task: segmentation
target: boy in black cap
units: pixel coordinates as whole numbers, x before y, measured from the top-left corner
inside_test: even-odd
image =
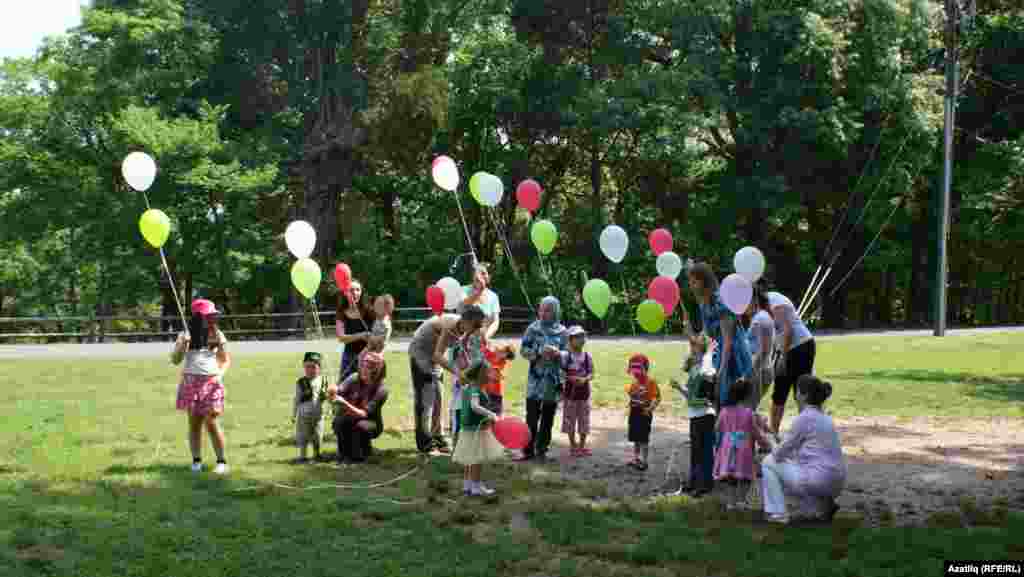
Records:
[[[302,463],[307,462],[307,445],[312,442],[314,453],[314,459],[320,460],[320,445],[322,426],[322,407],[326,392],[327,381],[321,374],[321,354],[317,352],[306,352],[303,360],[305,375],[297,380],[296,385],[293,412],[293,420],[296,425],[296,444],[299,449],[299,457],[297,462]]]

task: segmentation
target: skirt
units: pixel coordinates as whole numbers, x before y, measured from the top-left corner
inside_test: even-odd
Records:
[[[223,385],[217,375],[201,375],[183,374],[182,379],[178,386],[176,404],[177,410],[185,411],[191,415],[201,417],[214,413],[218,414],[223,413],[225,393]]]
[[[628,421],[628,441],[634,443],[645,444],[649,443],[653,420],[653,415],[645,414],[641,411],[636,409],[631,409]]]
[[[495,437],[490,427],[477,430],[461,430],[452,456],[453,461],[462,465],[476,465],[501,460],[505,458],[505,450]]]

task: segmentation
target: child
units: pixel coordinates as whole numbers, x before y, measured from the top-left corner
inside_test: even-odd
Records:
[[[485,407],[482,401],[486,396],[481,387],[486,381],[490,367],[486,361],[478,361],[464,372],[464,389],[462,393],[460,416],[461,420],[460,433],[453,455],[454,462],[464,465],[464,476],[463,491],[466,496],[491,496],[495,491],[485,486],[481,481],[482,463],[498,460],[504,456],[504,449],[494,436],[489,424],[498,419],[496,414]]]
[[[179,334],[171,358],[172,365],[184,362],[182,379],[177,388],[176,408],[189,414],[189,442],[193,459],[192,472],[202,472],[201,445],[202,432],[204,428],[208,431],[217,457],[216,474],[227,474],[228,468],[224,454],[225,438],[217,418],[224,412],[225,391],[223,384],[223,375],[232,362],[226,348],[227,339],[218,326],[219,312],[212,301],[197,298],[191,305],[192,314],[188,332]]]
[[[683,367],[688,376],[687,384],[683,386],[673,381],[673,387],[680,391],[686,399],[688,407],[690,438],[690,463],[688,489],[696,498],[709,493],[713,487],[713,474],[715,431],[715,411],[713,406],[715,373],[712,354],[713,341],[699,335],[690,337],[690,355]]]
[[[755,443],[767,447],[768,441],[760,420],[756,418],[749,406],[742,404],[753,391],[752,383],[746,378],[741,378],[734,382],[729,392],[729,403],[721,409],[716,427],[717,448],[714,461],[714,477],[716,481],[725,481],[736,484],[739,490],[738,495],[746,495],[754,476],[754,463]],[[738,501],[738,497],[734,496],[733,502]]]
[[[589,432],[591,405],[590,401],[593,372],[593,361],[591,355],[583,350],[586,334],[584,328],[576,324],[567,331],[569,351],[561,353],[562,367],[566,374],[563,395],[563,415],[562,432],[568,435],[570,443],[570,457],[584,457],[592,454],[586,443]],[[579,434],[579,444],[576,440],[577,430]]]
[[[395,306],[395,299],[389,294],[385,294],[377,297],[374,301],[373,307],[375,315],[375,319],[371,329],[371,333],[367,343],[367,350],[374,352],[383,352],[390,340],[392,333],[392,324],[391,319]]]
[[[451,430],[454,443],[457,443],[461,420],[461,392],[463,388],[463,380],[464,372],[470,367],[484,360],[483,353],[484,348],[482,336],[477,330],[454,341],[449,351],[448,362],[456,371],[452,380],[452,396],[449,404],[451,415]]]
[[[634,378],[633,382],[626,385],[625,389],[630,401],[630,409],[628,423],[628,440],[634,444],[634,460],[628,464],[640,471],[645,471],[648,467],[648,455],[650,434],[653,422],[653,413],[661,401],[660,391],[656,382],[648,376],[650,365],[649,359],[641,354],[635,354],[629,359],[628,372]]]
[[[503,414],[504,371],[510,361],[514,360],[516,356],[515,348],[511,345],[507,345],[492,347],[485,344],[482,351],[484,358],[490,367],[483,390],[486,394],[486,407],[499,416]]]
[[[296,444],[299,449],[298,464],[307,462],[307,452],[308,444],[312,443],[315,460],[319,461],[321,457],[320,450],[320,442],[322,434],[322,407],[326,392],[327,381],[321,374],[321,355],[317,352],[306,352],[303,361],[305,375],[296,381],[293,409],[293,420],[296,426],[295,432]]]

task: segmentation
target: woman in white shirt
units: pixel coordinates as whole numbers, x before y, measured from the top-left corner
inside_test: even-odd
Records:
[[[782,354],[776,367],[772,400],[771,429],[777,436],[784,413],[786,402],[799,377],[813,373],[816,350],[815,340],[809,329],[800,318],[792,301],[780,293],[774,292],[767,294],[775,327],[776,343]]]

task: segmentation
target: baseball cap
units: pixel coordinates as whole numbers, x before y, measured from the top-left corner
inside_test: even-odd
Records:
[[[197,299],[192,302],[191,308],[192,313],[202,316],[216,315],[221,313],[216,308],[212,301],[205,299]]]

